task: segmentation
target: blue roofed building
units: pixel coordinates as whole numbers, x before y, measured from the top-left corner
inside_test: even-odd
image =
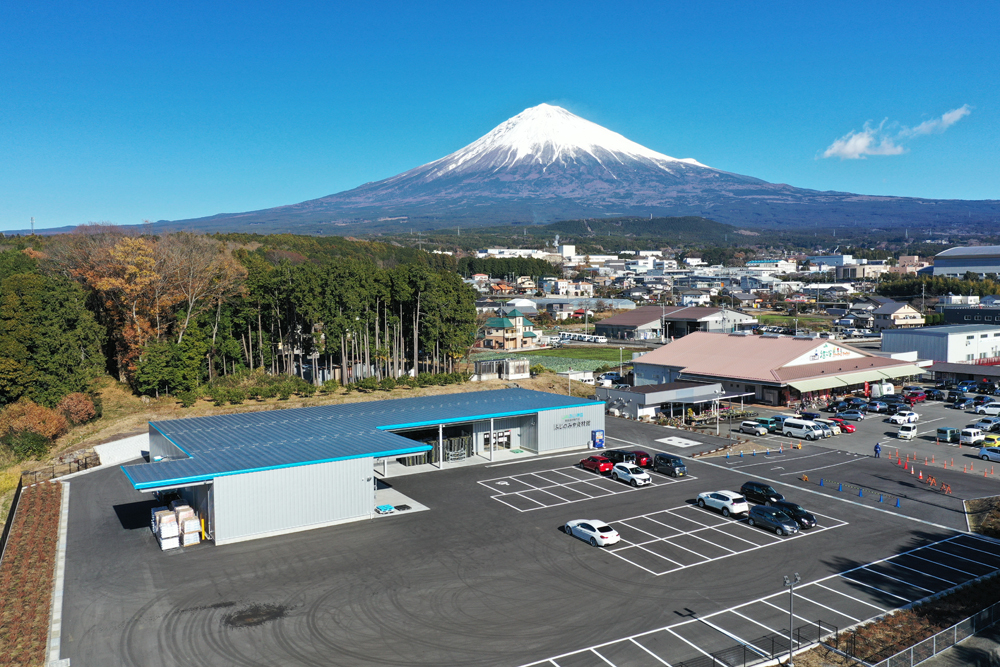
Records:
[[[206,523],[206,532],[218,545],[321,527],[371,516],[374,508],[376,461],[395,460],[405,465],[431,463],[440,468],[475,457],[490,461],[498,449],[518,449],[532,454],[586,448],[591,444],[592,430],[604,430],[604,402],[515,388],[444,395],[149,422],[149,463],[121,466],[134,489],[145,492],[178,491]]]

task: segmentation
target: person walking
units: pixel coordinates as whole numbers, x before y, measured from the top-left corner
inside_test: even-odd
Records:
[[[881,448],[881,444],[877,442],[874,448],[874,457],[876,458],[880,458]]]

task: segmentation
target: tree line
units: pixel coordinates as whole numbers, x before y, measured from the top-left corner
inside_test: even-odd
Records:
[[[389,247],[366,253],[375,244],[277,237],[206,236],[184,233],[156,236],[105,226],[87,226],[71,234],[34,240],[0,252],[0,406],[24,398],[52,407],[68,394],[85,390],[95,378],[106,372],[148,396],[189,391],[217,377],[250,371],[290,375],[317,386],[336,374],[345,383],[400,377],[405,374],[454,372],[456,360],[466,354],[476,335],[475,293],[454,271],[454,259],[405,262]]]
[[[463,276],[468,278],[477,273],[487,274],[492,277],[516,276],[531,276],[537,278],[545,276],[559,276],[559,270],[546,260],[531,258],[489,258],[463,257],[457,261],[457,270]]]

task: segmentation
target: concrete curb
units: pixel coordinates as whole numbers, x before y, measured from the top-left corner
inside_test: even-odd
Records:
[[[48,659],[46,663],[48,667],[69,667],[70,663],[69,659],[60,659],[61,637],[61,627],[67,539],[70,488],[69,482],[60,482],[62,486],[62,492],[59,523],[59,534],[57,544],[54,583],[50,616],[50,624],[48,644]]]

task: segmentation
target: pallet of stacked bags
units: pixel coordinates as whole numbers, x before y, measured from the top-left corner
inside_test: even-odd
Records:
[[[153,521],[154,533],[160,546],[161,550],[166,550],[180,547],[180,536],[176,513],[166,508],[164,508],[158,511],[154,510],[153,515]]]
[[[201,524],[193,509],[185,505],[178,505],[175,509],[180,535],[180,542],[181,546],[190,546],[200,543],[201,528]]]

